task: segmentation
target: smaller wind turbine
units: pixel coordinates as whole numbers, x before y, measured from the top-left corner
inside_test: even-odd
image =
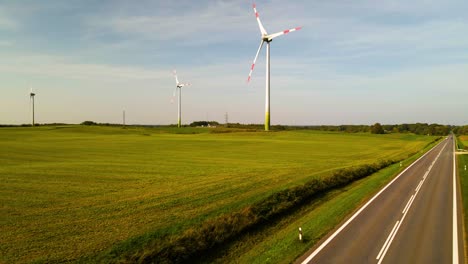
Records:
[[[34,104],[34,100],[35,92],[34,94],[32,87],[30,93],[30,98],[32,105],[32,126],[36,125],[35,124],[35,113]]]
[[[176,83],[176,87],[173,94],[173,98],[171,99],[171,103],[175,102],[174,101],[174,97],[176,96],[176,91],[178,91],[178,127],[181,127],[181,88],[185,86],[189,86],[192,84],[188,83],[179,83],[176,71],[175,69],[173,72],[175,79]]]

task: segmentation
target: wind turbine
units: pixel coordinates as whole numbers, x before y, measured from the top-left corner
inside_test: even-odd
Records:
[[[192,84],[188,83],[180,83],[178,80],[176,70],[173,71],[176,83],[176,87],[174,91],[173,97],[171,101],[173,103],[175,95],[176,95],[176,91],[178,91],[178,127],[181,127],[181,88],[185,86],[189,86]]]
[[[251,67],[247,81],[248,82],[250,81],[252,73],[254,69],[257,58],[262,47],[266,41],[266,90],[265,109],[265,131],[269,131],[270,127],[270,42],[275,38],[279,36],[287,34],[291,32],[296,31],[301,29],[301,27],[297,27],[272,34],[268,34],[261,22],[259,17],[259,13],[257,12],[255,2],[253,8],[258,24],[261,34],[261,42],[254,59]]]
[[[30,98],[32,105],[32,126],[36,125],[35,124],[35,117],[34,100],[35,92],[34,94],[32,87],[30,93]]]

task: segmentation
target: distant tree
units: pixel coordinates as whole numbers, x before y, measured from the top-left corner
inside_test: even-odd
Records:
[[[209,125],[210,126],[218,126],[219,124],[218,122],[214,121],[195,121],[190,124],[191,127],[197,127],[201,126],[205,127]]]
[[[376,123],[372,126],[371,127],[371,133],[374,134],[383,134],[385,133],[383,128],[381,124],[380,123]]]
[[[87,125],[88,126],[93,125],[97,125],[97,123],[92,121],[85,121],[80,124],[82,125]]]

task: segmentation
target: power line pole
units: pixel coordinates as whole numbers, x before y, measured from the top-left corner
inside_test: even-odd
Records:
[[[126,125],[125,120],[125,110],[123,110],[123,126],[125,126]]]

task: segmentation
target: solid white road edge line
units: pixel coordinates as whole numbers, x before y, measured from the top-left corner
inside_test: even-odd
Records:
[[[435,146],[430,150],[425,153],[424,155],[419,158],[406,168],[390,182],[384,187],[375,195],[363,206],[352,216],[337,230],[327,239],[311,254],[300,264],[306,264],[312,260],[322,249],[326,246],[350,223],[382,193],[391,185],[402,175],[415,164],[421,160],[424,157],[430,153],[442,143],[446,140],[443,140]]]
[[[453,234],[452,232],[453,239],[453,243],[452,248],[453,246],[452,263],[454,264],[458,264],[459,262],[458,245],[458,239],[457,212],[457,205],[456,190],[457,192],[456,183],[456,162],[455,145],[455,141],[454,141],[453,162]]]

